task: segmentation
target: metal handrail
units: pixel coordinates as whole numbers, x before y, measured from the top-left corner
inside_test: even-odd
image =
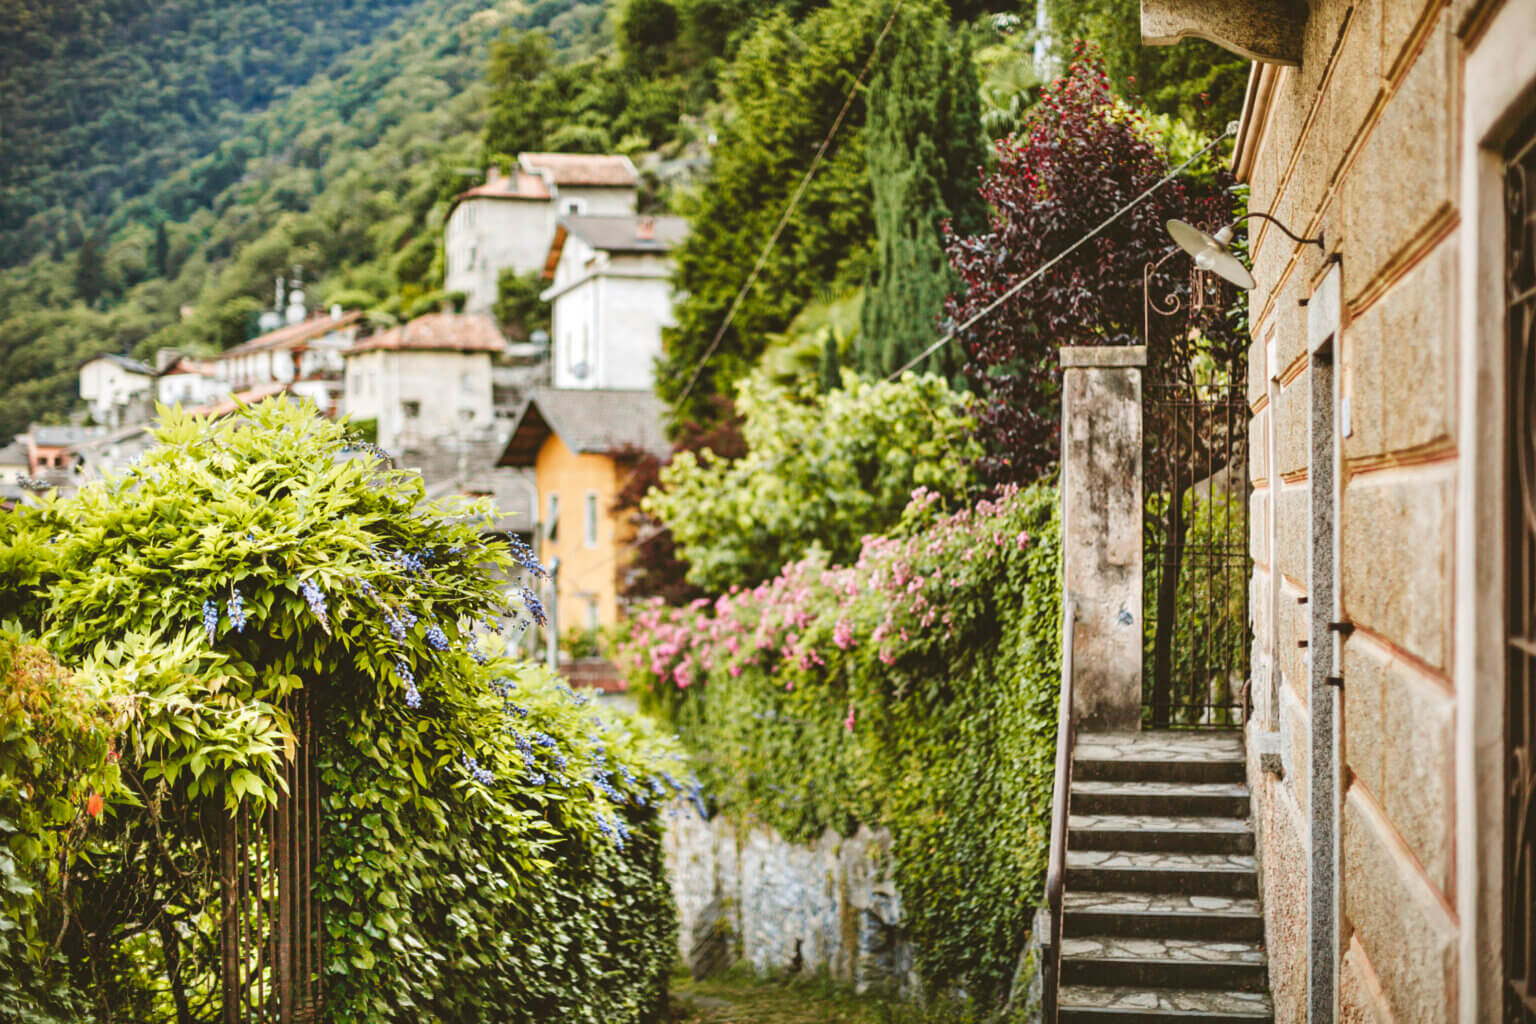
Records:
[[[1047,933],[1041,944],[1043,976],[1043,1024],[1055,1024],[1057,1015],[1063,894],[1072,766],[1075,731],[1072,714],[1076,609],[1075,602],[1069,600],[1063,605],[1062,662],[1049,859],[1046,877]]]

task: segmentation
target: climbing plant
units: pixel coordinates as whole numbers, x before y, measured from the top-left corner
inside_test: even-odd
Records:
[[[501,657],[498,630],[522,630],[543,614],[526,580],[542,571],[527,551],[494,532],[488,506],[428,504],[419,477],[381,467],[377,450],[306,408],[271,401],[217,423],[166,411],[154,447],[125,476],[19,513],[0,534],[0,567],[14,574],[21,617],[65,667],[123,702],[112,732],[123,789],[95,809],[94,853],[75,864],[58,948],[94,1020],[209,1020],[217,999],[218,894],[210,842],[232,807],[278,799],[278,768],[295,741],[284,698],[307,690],[315,712],[322,799],[316,889],[324,920],[326,1014],[333,1021],[647,1021],[661,1012],[673,947],[673,915],[660,857],[659,801],[681,789],[668,745],[644,724],[602,712],[537,666]]]
[[[891,828],[895,875],[921,972],[931,989],[960,988],[985,1007],[1003,1002],[1037,899],[1048,837],[1059,669],[1059,548],[1054,487],[1037,485],[944,517],[932,515],[937,494],[919,488],[901,524],[887,536],[866,538],[856,559],[838,566],[818,556],[791,563],[770,581],[677,609],[655,604],[638,610],[614,655],[644,699],[676,725],[712,797],[729,814],[766,822],[793,840],[813,840],[829,827],[850,835],[860,823]]]

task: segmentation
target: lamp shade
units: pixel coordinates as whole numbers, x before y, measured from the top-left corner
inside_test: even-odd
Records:
[[[1245,290],[1253,290],[1257,284],[1245,266],[1227,248],[1232,236],[1232,227],[1224,227],[1214,236],[1180,220],[1172,219],[1166,222],[1166,228],[1173,241],[1192,257],[1199,268],[1216,274],[1231,283]]]

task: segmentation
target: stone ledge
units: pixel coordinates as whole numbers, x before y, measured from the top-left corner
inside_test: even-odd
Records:
[[[1065,346],[1060,349],[1060,365],[1064,368],[1146,367],[1147,363],[1146,345],[1132,346]]]
[[[1145,45],[1171,45],[1191,36],[1209,40],[1241,56],[1264,63],[1298,66],[1302,60],[1306,10],[1288,0],[1141,0],[1141,37]]]

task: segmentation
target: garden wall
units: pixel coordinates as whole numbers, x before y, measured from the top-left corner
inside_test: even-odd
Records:
[[[876,989],[910,994],[917,986],[912,949],[903,924],[900,898],[889,872],[890,833],[864,826],[847,838],[828,828],[813,845],[792,843],[767,826],[739,827],[722,815],[706,821],[690,805],[680,805],[670,813],[663,846],[678,912],[680,952],[696,976],[713,973],[740,959],[759,973],[794,972],[810,975],[822,971],[862,992]]]

